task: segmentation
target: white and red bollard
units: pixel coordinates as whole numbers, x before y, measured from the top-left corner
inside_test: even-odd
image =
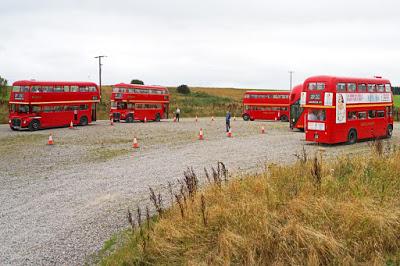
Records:
[[[201,140],[205,139],[204,138],[203,133],[203,129],[201,128],[200,127],[198,139]]]

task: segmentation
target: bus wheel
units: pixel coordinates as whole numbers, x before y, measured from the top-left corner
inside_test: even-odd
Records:
[[[80,119],[79,125],[80,124],[81,126],[85,126],[88,125],[88,118],[86,116],[82,116]]]
[[[288,117],[286,115],[282,115],[280,119],[282,122],[287,122],[288,121]]]
[[[28,127],[29,127],[30,132],[31,131],[35,131],[39,129],[40,127],[40,122],[37,120],[32,120]]]
[[[243,117],[244,122],[245,121],[249,121],[250,120],[250,116],[248,114],[244,114]]]
[[[389,139],[392,135],[393,130],[393,126],[392,125],[388,125],[387,130],[387,136]]]
[[[155,119],[156,122],[160,122],[161,118],[160,114],[158,113],[157,112]]]
[[[351,129],[348,134],[348,142],[346,143],[350,144],[353,144],[357,142],[357,131],[355,129]]]
[[[126,123],[133,123],[134,119],[132,114],[128,115],[128,116],[125,120]]]

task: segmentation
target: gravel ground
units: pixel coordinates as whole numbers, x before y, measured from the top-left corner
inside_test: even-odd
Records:
[[[90,255],[100,250],[105,240],[127,226],[126,213],[128,207],[133,208],[147,203],[149,185],[160,191],[170,181],[176,181],[187,167],[192,166],[198,174],[203,173],[203,167],[215,166],[218,161],[224,162],[231,173],[241,174],[251,171],[262,171],[266,163],[291,163],[296,160],[294,154],[301,152],[303,145],[309,154],[315,153],[320,146],[305,142],[303,133],[289,131],[287,123],[275,122],[256,122],[232,121],[233,138],[227,138],[224,132],[224,118],[218,118],[213,122],[203,117],[196,123],[191,119],[181,119],[180,123],[173,122],[120,124],[110,126],[108,121],[99,121],[92,125],[71,130],[67,128],[54,129],[35,132],[12,132],[7,125],[0,125],[0,235],[1,239],[0,252],[0,265],[73,265],[85,263]],[[350,145],[323,146],[326,156],[336,156],[343,153],[360,153],[369,149],[368,142]],[[392,143],[398,143],[400,139],[399,124],[395,124],[394,137],[388,141]],[[205,141],[197,140],[198,128],[204,128]],[[135,135],[138,139],[141,148],[132,150],[132,140]],[[46,145],[48,136],[51,131],[56,145],[50,146]],[[260,134],[261,125],[266,127],[266,134]]]

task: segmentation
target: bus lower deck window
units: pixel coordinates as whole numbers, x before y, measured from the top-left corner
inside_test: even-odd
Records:
[[[385,116],[385,115],[384,111],[377,111],[376,114],[377,117],[381,118]]]
[[[359,112],[358,114],[358,118],[361,119],[366,119],[367,115],[366,112]]]
[[[353,120],[357,119],[357,117],[356,112],[348,112],[348,120]]]
[[[375,118],[376,114],[376,111],[372,110],[369,110],[368,113],[368,118]]]
[[[308,120],[313,121],[325,121],[326,115],[326,111],[322,109],[310,109],[308,115]]]

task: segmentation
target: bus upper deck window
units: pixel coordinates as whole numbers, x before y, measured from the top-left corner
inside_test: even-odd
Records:
[[[317,83],[309,83],[308,86],[308,90],[313,91],[311,90],[316,90],[317,85],[315,84]]]
[[[336,91],[339,92],[345,92],[346,90],[346,84],[344,83],[337,83],[336,87]]]
[[[348,83],[347,86],[347,91],[350,92],[355,92],[356,90],[356,84],[354,83]]]
[[[308,84],[308,90],[313,91],[317,90],[322,91],[320,90],[325,90],[325,86],[326,86],[324,82],[312,82]]]
[[[376,92],[376,85],[374,84],[369,84],[367,85],[368,89],[368,92]]]
[[[319,90],[325,90],[325,83],[319,82],[317,83],[316,84],[316,89]]]
[[[385,88],[383,84],[378,84],[377,87],[377,92],[384,92],[385,90]]]
[[[358,84],[358,92],[366,92],[367,91],[366,86],[365,84]]]

